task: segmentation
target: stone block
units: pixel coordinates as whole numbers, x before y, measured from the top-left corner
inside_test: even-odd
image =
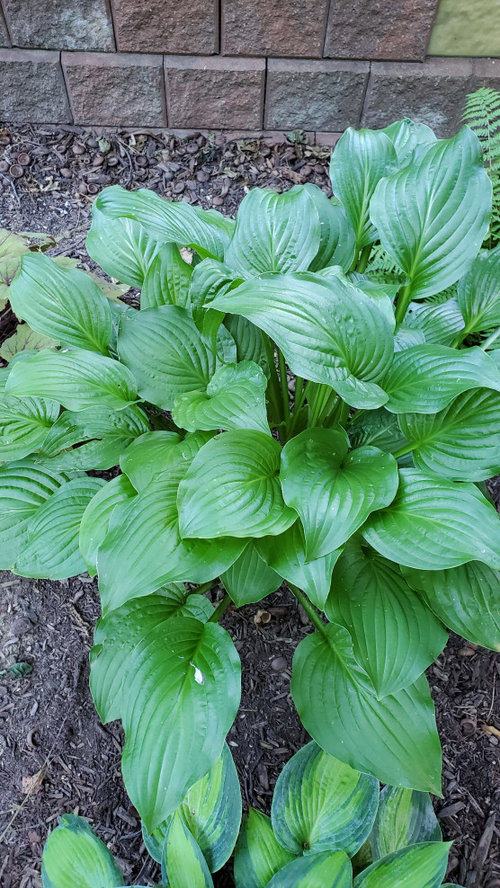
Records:
[[[162,56],[133,54],[62,53],[62,62],[75,123],[83,125],[127,126],[142,126],[161,127],[166,125],[162,64]]]
[[[433,58],[421,64],[372,63],[371,72],[362,118],[362,125],[371,128],[381,128],[402,117],[409,117],[417,122],[424,123],[431,127],[438,137],[448,137],[456,133],[461,125],[461,119],[467,93],[472,90],[473,61],[466,59],[441,59]]]
[[[0,9],[0,47],[10,47],[11,43],[6,25],[1,8]]]
[[[165,56],[166,89],[169,126],[180,128],[200,128],[256,130],[262,128],[262,119],[265,73],[265,61],[261,59],[249,59],[222,57],[199,57]]]
[[[34,50],[2,49],[0,53],[0,119],[17,123],[73,123],[58,52]]]
[[[365,62],[337,62],[331,61],[271,59],[268,64],[268,73],[265,106],[265,127],[271,129],[299,129],[335,132],[342,131],[350,125],[358,126],[369,73],[369,64]]]
[[[3,0],[3,6],[13,45],[23,47],[65,50],[114,50],[113,28],[107,0],[31,0]]]
[[[326,16],[328,7],[328,0],[222,0],[222,52],[228,55],[306,57],[311,58],[321,58],[323,54]]]
[[[364,0],[332,0],[328,18],[325,47],[325,57],[343,58],[416,61],[424,59],[429,41],[433,22],[439,0],[373,0],[369,4]]]
[[[474,91],[481,87],[486,87],[500,91],[500,59],[496,58],[478,58],[473,60],[473,76],[470,91]]]
[[[112,0],[113,16],[118,51],[184,54],[209,54],[218,52],[219,10],[219,0],[190,0],[189,5],[178,0],[121,0]]]

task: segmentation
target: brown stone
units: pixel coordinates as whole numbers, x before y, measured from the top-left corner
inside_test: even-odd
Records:
[[[249,59],[220,57],[188,58],[181,56],[165,56],[165,65],[168,114],[169,126],[181,128],[207,128],[224,129],[228,128],[261,129],[264,88],[265,61],[261,59]]]
[[[9,49],[1,49],[0,54],[0,119],[17,123],[35,122],[50,123],[73,123],[60,62],[59,53],[48,51]]]
[[[162,65],[162,56],[132,54],[62,53],[62,61],[75,123],[84,125],[141,126],[161,127],[166,125]]]
[[[500,91],[500,59],[490,58],[492,59],[473,59],[473,78],[471,86],[471,92],[481,87],[486,87]]]
[[[10,47],[11,43],[6,25],[1,8],[0,9],[0,47]]]
[[[402,117],[409,117],[418,122],[425,123],[433,129],[438,137],[452,136],[460,128],[466,95],[472,88],[472,62],[467,59],[442,59],[432,58],[421,64],[372,63],[371,74],[363,111],[362,125],[371,128],[381,128]]]
[[[172,53],[209,54],[218,52],[218,0],[190,0],[189,5],[178,0],[113,0],[113,17],[118,51]]]
[[[433,22],[439,0],[373,0],[369,3],[364,0],[332,0],[327,25],[325,49],[325,56],[339,58],[403,60],[414,61],[424,59],[429,41]]]
[[[114,50],[113,30],[107,0],[42,0],[3,0],[3,6],[13,44],[20,47],[41,48],[63,50]]]
[[[337,62],[331,61],[271,59],[268,64],[265,123],[267,129],[300,129],[339,132],[351,125],[356,127],[359,123],[369,70],[369,64],[365,62]]]
[[[228,55],[276,56],[321,58],[323,53],[325,23],[328,6],[327,0],[222,0],[222,52]]]

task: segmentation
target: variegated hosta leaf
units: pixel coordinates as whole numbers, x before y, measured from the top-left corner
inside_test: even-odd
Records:
[[[446,871],[448,855],[452,843],[434,842],[423,842],[399,850],[374,862],[371,866],[358,875],[354,881],[354,888],[411,888],[438,888],[441,884]]]
[[[136,490],[140,492],[158,475],[170,468],[177,468],[181,465],[187,467],[200,448],[211,438],[213,433],[202,432],[188,433],[183,439],[177,432],[161,431],[154,431],[142,435],[134,441],[120,459],[120,466],[122,470],[130,479]]]
[[[50,833],[45,844],[42,860],[42,888],[115,888],[124,884],[123,876],[106,846],[92,831],[85,820],[72,814],[64,814],[61,818],[59,825]]]
[[[322,886],[330,888],[352,888],[352,867],[349,859],[341,850],[333,853],[325,852],[295,859],[275,874],[269,882],[267,888],[315,888]]]
[[[146,309],[168,304],[188,308],[190,304],[189,292],[193,270],[192,266],[183,259],[176,244],[165,244],[160,249],[147,270],[141,291],[140,301],[141,309]]]
[[[351,857],[356,853],[370,833],[378,806],[379,788],[378,781],[366,774],[362,774],[325,752],[316,743],[311,742],[297,752],[287,763],[279,776],[274,792],[272,806],[272,823],[275,836],[283,847],[297,855],[342,850]]]
[[[428,794],[401,787],[385,786],[381,792],[378,811],[370,838],[370,843],[374,861],[407,846],[423,842],[436,842],[441,840],[441,830],[433,809],[432,803]]]
[[[94,495],[105,483],[102,479],[85,476],[73,479],[56,490],[36,512],[27,527],[26,542],[12,567],[13,572],[22,576],[55,579],[61,579],[83,573],[86,568],[79,549],[79,529],[83,514],[88,504]]]
[[[137,388],[135,380],[130,371],[117,361],[98,354],[79,349],[65,349],[57,352],[42,350],[13,364],[6,385],[6,394],[18,397],[40,397],[56,400],[69,410],[78,411],[101,406],[119,410],[135,401],[137,396]]]
[[[426,570],[440,570],[456,567],[469,561],[480,560],[495,569],[500,569],[500,519],[494,508],[472,483],[456,483],[425,474],[415,469],[401,469],[398,494],[390,506],[371,515],[361,531],[368,543],[382,555],[405,566]]]
[[[258,549],[254,541],[250,541],[236,561],[220,577],[222,584],[234,603],[239,607],[260,600],[278,589],[282,581],[282,577],[267,565],[265,561],[260,557]],[[274,541],[274,546],[278,545]]]
[[[493,360],[481,349],[476,347],[459,351],[443,346],[426,344],[412,347],[396,354],[393,363],[382,384],[389,397],[384,408],[394,413],[413,413],[432,414],[448,406],[452,400],[462,393],[477,388],[488,388],[498,392],[500,388],[500,373]]]
[[[238,708],[240,696],[240,660],[228,633],[215,623],[205,623],[187,616],[163,617],[158,595],[136,600],[135,604],[101,622],[96,633],[97,646],[93,650],[91,688],[103,719],[121,716],[126,736],[122,765],[126,788],[144,823],[146,831],[151,832],[169,816],[181,803],[188,789],[213,766],[221,754],[224,740]]]
[[[26,321],[33,330],[74,347],[107,354],[112,332],[112,316],[108,301],[100,289],[85,272],[75,269],[62,269],[52,260],[40,253],[28,253],[23,257],[20,270],[10,288],[9,299],[16,315]]]
[[[399,482],[397,464],[393,456],[373,447],[364,447],[350,451],[347,435],[343,428],[338,427],[330,429],[307,429],[286,443],[282,451],[280,477],[285,502],[299,513],[304,532],[307,558],[312,560],[321,557],[338,548],[363,524],[370,513],[390,504],[396,494]]]
[[[296,512],[284,504],[278,476],[281,448],[277,441],[262,432],[247,429],[226,432],[210,440],[196,455],[179,487],[178,499],[180,532],[184,540],[194,538],[211,539],[228,535],[241,538],[276,535],[287,529],[296,519]]]
[[[326,278],[317,274],[300,274],[266,275],[246,282],[228,293],[216,296],[209,306],[224,312],[242,315],[270,336],[281,350],[290,368],[294,373],[307,379],[329,385],[352,406],[369,409],[378,407],[385,403],[387,396],[378,383],[392,361],[393,351],[393,333],[389,321],[374,300],[338,276]]]
[[[435,725],[432,701],[425,677],[421,676],[413,685],[379,700],[366,672],[358,663],[354,655],[350,636],[345,628],[331,623],[320,633],[313,633],[300,642],[294,654],[291,687],[292,696],[303,725],[316,742],[327,752],[359,770],[387,783],[440,793],[441,762],[439,740]]]
[[[162,877],[170,888],[185,888],[188,884],[190,888],[213,888],[213,882],[206,861],[198,844],[178,813],[176,812],[171,819],[166,835],[163,852],[162,867]]]
[[[329,619],[345,626],[351,635],[355,655],[370,677],[379,698],[396,692],[414,682],[441,652],[447,640],[447,634],[442,625],[418,595],[414,594],[403,578],[397,566],[369,549],[364,549],[355,541],[350,541],[335,566],[330,593],[325,609]]]
[[[56,401],[33,398],[20,399],[6,396],[0,402],[0,462],[9,462],[22,459],[37,450],[41,447],[50,429],[56,421],[61,407]]]
[[[247,361],[236,364],[226,364],[218,368],[204,390],[185,393],[176,399],[171,415],[176,425],[189,431],[222,429],[226,430],[248,428],[270,434],[267,418],[265,394],[267,386],[267,379],[262,369],[255,363]]]
[[[4,340],[0,349],[0,355],[6,362],[10,363],[16,355],[26,351],[45,349],[54,349],[59,346],[59,342],[44,335],[36,332],[27,323],[19,323],[13,335]]]
[[[487,479],[500,472],[500,394],[486,389],[473,389],[460,395],[445,409],[434,415],[410,414],[400,414],[398,418],[401,429],[412,447],[413,459],[417,468],[451,480],[478,481]]]
[[[100,488],[90,501],[83,514],[79,532],[79,545],[80,551],[90,575],[94,576],[97,571],[97,552],[107,533],[112,513],[116,506],[129,500],[135,495],[136,491],[126,475],[119,475],[108,482]]]
[[[470,562],[449,570],[434,570],[402,568],[405,577],[410,586],[423,595],[428,605],[445,625],[471,642],[493,650],[500,651],[500,572],[478,561]]]
[[[240,827],[242,804],[238,777],[229,747],[224,743],[222,755],[208,773],[189,789],[183,801],[173,816],[179,816],[196,841],[212,873],[218,871],[230,857],[236,842]],[[170,818],[149,835],[143,830],[143,835],[147,850],[154,859],[161,863],[165,840],[170,824]]]
[[[481,147],[477,136],[465,126],[455,137],[425,146],[416,152],[411,163],[379,182],[370,203],[370,217],[378,232],[384,250],[391,256],[406,275],[411,296],[419,299],[441,292],[460,278],[478,252],[488,228],[491,209],[491,183],[484,167]]]
[[[245,196],[238,210],[234,234],[224,256],[224,263],[246,279],[268,272],[306,271],[317,253],[320,245],[320,222],[314,201],[304,187],[281,194],[263,189],[253,189]]]
[[[121,317],[118,336],[118,351],[120,360],[134,374],[140,396],[166,410],[171,410],[176,399],[187,392],[205,389],[215,370],[216,356],[206,345],[194,322],[185,309],[172,305],[162,305],[139,312],[128,312]]]
[[[133,287],[142,287],[148,269],[161,246],[156,239],[151,238],[141,225],[129,218],[113,218],[108,214],[100,212],[95,201],[92,207],[92,224],[86,240],[86,249],[91,257],[109,276]]]
[[[248,814],[243,820],[234,858],[234,875],[236,888],[266,888],[273,875],[279,871],[294,859],[295,855],[284,849],[275,837],[270,820],[266,815],[250,807]]]
[[[257,550],[266,563],[285,579],[306,593],[313,604],[320,609],[324,608],[330,589],[332,574],[335,564],[341,553],[341,549],[335,550],[320,558],[308,561],[306,557],[306,552],[304,536],[300,521],[296,521],[294,525],[278,537],[264,537],[256,541]]]

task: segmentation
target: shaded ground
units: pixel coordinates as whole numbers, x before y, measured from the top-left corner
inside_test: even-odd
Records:
[[[152,883],[159,873],[144,851],[137,816],[124,792],[120,772],[121,731],[114,725],[103,728],[99,723],[88,692],[88,651],[99,610],[96,585],[86,575],[59,583],[27,580],[0,572],[0,669],[22,659],[34,667],[29,677],[0,681],[0,835],[0,888],[40,888],[40,857],[46,834],[62,812],[75,812],[87,817],[118,858],[128,882]],[[55,132],[28,126],[22,130],[0,129],[0,227],[65,234],[56,251],[85,259],[84,240],[89,224],[90,193],[116,182],[131,188],[146,184],[163,195],[233,214],[247,187],[258,185],[283,189],[308,180],[328,189],[328,150],[311,148],[298,142],[271,145],[251,140],[228,142],[197,138],[183,141],[144,133],[111,135],[99,144],[99,136],[69,128]],[[445,837],[453,840],[449,879],[470,888],[500,888],[500,855],[493,813],[499,810],[498,735],[483,726],[499,727],[498,689],[500,668],[497,656],[454,638],[428,674],[436,707],[444,758],[443,799],[435,801]],[[271,622],[255,625],[256,604],[228,613],[223,621],[235,640],[243,663],[243,698],[238,718],[228,738],[239,770],[244,802],[268,811],[274,783],[286,759],[307,740],[289,697],[290,664],[294,647],[310,629],[285,591],[270,597]],[[216,876],[218,888],[233,885],[225,873]]]

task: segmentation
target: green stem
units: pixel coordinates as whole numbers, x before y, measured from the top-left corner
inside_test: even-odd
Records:
[[[295,381],[294,404],[294,413],[300,409],[305,399],[304,378],[297,376]]]
[[[215,580],[211,580],[201,585],[197,588],[193,590],[193,593],[202,594],[202,595],[211,590],[215,584]]]
[[[500,336],[500,326],[485,340],[486,341],[480,345],[481,349],[485,350],[489,348]]]
[[[417,444],[413,443],[411,445],[403,447],[399,450],[393,453],[394,458],[397,459],[411,452],[415,449],[416,445]]]
[[[270,378],[268,386],[270,403],[275,417],[278,421],[281,417],[281,387],[276,368],[274,354],[274,345],[268,336],[263,333],[263,340],[270,372]]]
[[[290,415],[290,401],[288,387],[288,383],[286,365],[284,357],[280,349],[278,347],[278,357],[281,385],[281,392],[283,408],[283,416],[286,421]]]
[[[311,622],[320,633],[326,636],[325,626],[313,606],[303,592],[297,587],[289,583],[288,584],[292,593],[307,614]]]
[[[207,622],[218,622],[219,620],[224,614],[230,605],[232,600],[227,593],[219,603],[210,617]]]
[[[368,264],[372,246],[373,245],[369,244],[364,246],[362,250],[356,267],[356,271],[361,274],[365,271]]]
[[[408,284],[399,292],[395,315],[396,322],[399,326],[404,319],[411,299],[411,285]]]

